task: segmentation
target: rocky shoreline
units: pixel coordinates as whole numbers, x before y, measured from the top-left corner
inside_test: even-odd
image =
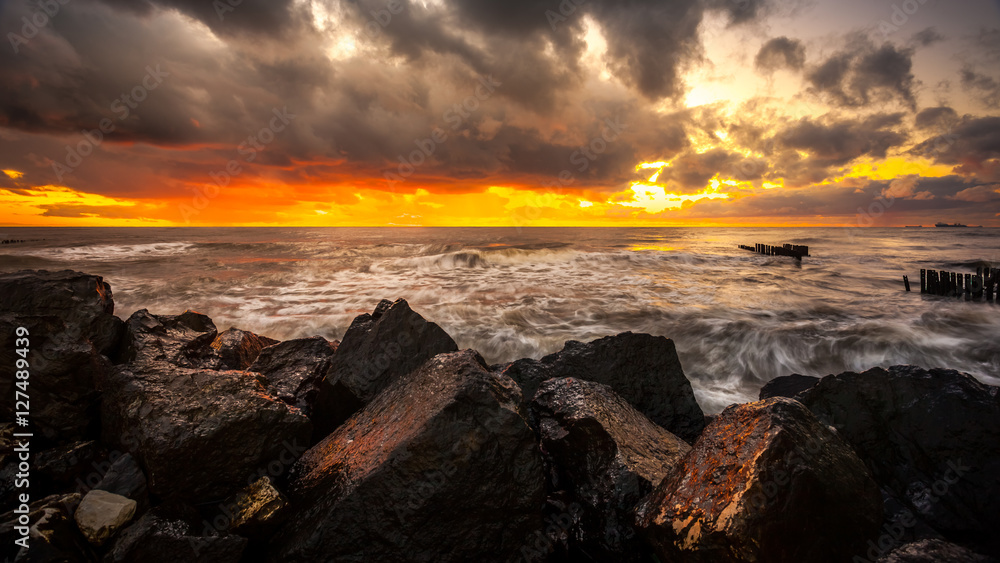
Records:
[[[555,355],[490,366],[474,350],[461,350],[446,332],[410,309],[405,300],[384,301],[354,321],[340,343],[317,337],[280,342],[235,328],[220,332],[209,317],[190,311],[171,316],[140,310],[123,320],[115,316],[112,287],[100,277],[71,271],[0,274],[0,386],[4,395],[0,449],[0,539],[11,562],[133,562],[516,561],[803,562],[989,562],[1000,556],[1000,392],[958,371],[902,366],[822,377],[782,376],[765,385],[759,402],[731,406],[715,417],[703,415],[669,338],[625,332],[588,343],[569,342]],[[13,424],[19,326],[27,330],[30,343],[30,488],[17,487],[25,441]],[[26,536],[29,550],[14,543]]]

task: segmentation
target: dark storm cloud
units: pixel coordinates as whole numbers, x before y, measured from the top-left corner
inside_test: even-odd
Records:
[[[928,27],[913,35],[912,40],[913,42],[922,47],[928,47],[934,44],[945,40],[945,37],[938,32],[934,27]]]
[[[872,104],[897,100],[915,110],[915,98],[913,92],[916,80],[912,72],[913,49],[900,48],[888,42],[878,47],[864,37],[854,35],[847,48],[834,54],[807,72],[806,76],[812,91],[833,104],[847,108],[861,108]]]
[[[123,9],[139,15],[148,16],[154,12],[154,7],[178,10],[186,15],[203,23],[218,35],[227,36],[243,34],[264,34],[274,36],[279,36],[308,24],[308,20],[304,18],[302,12],[296,10],[294,0],[99,0],[117,9]]]
[[[939,106],[922,109],[915,117],[915,125],[919,130],[936,129],[943,129],[948,127],[957,121],[959,117],[956,111],[950,107],[946,106]]]
[[[795,70],[801,70],[805,63],[805,48],[801,41],[784,37],[778,37],[770,40],[761,47],[756,56],[754,62],[755,68],[761,71],[770,72],[784,68]]]
[[[664,169],[659,178],[660,183],[666,180],[674,180],[683,189],[677,190],[681,193],[696,192],[704,189],[710,179],[720,172],[726,175],[731,175],[739,162],[743,161],[743,156],[720,148],[717,148],[700,153],[691,152],[680,155],[672,161],[671,166]]]
[[[977,72],[971,66],[966,66],[960,71],[961,81],[963,88],[974,96],[986,106],[992,108],[1000,107],[1000,82],[990,76]]]
[[[862,156],[884,158],[889,149],[903,144],[908,137],[897,129],[903,120],[903,113],[879,114],[867,118],[817,121],[810,118],[803,118],[777,135],[777,140],[782,146],[807,152],[818,161],[831,165],[842,165]]]
[[[934,159],[938,163],[953,165],[956,173],[983,183],[1000,181],[1000,117],[993,116],[985,117],[964,116],[961,121],[946,132],[927,139],[912,148],[910,153]]]

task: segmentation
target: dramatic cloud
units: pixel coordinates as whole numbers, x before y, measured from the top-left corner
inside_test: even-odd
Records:
[[[857,108],[897,100],[914,110],[916,102],[913,91],[916,79],[912,71],[913,49],[898,48],[889,42],[877,47],[863,36],[854,37],[848,47],[834,54],[807,72],[807,77],[812,91],[836,105],[847,108]]]
[[[779,37],[770,40],[762,46],[755,57],[754,64],[757,69],[766,72],[771,72],[785,68],[796,70],[802,69],[805,63],[805,47],[800,41],[783,37]]]
[[[970,67],[965,67],[960,71],[962,85],[965,89],[971,91],[986,107],[995,108],[1000,106],[1000,81],[997,80],[987,75],[979,73]]]

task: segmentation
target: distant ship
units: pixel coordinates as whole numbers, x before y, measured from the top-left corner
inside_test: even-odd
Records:
[[[922,225],[917,225],[915,226],[906,226],[903,228],[922,228]]]
[[[967,228],[968,226],[960,223],[948,224],[939,222],[935,224],[935,227],[950,228]]]

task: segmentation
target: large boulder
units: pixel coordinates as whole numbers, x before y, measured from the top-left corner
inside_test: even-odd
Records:
[[[338,347],[338,341],[330,342],[320,336],[286,341],[264,348],[248,370],[263,374],[273,386],[279,399],[302,410],[307,416],[311,416],[324,379],[331,365],[332,358]]]
[[[117,347],[122,331],[122,321],[113,315],[114,304],[110,286],[100,277],[74,272],[22,271],[0,275],[0,393],[11,399],[0,403],[0,415],[5,420],[14,420],[15,411],[30,410],[16,407],[15,391],[27,392],[31,400],[30,418],[36,441],[52,443],[79,440],[96,435],[99,394],[95,387],[110,368],[110,361],[104,356]],[[17,365],[18,361],[31,365],[29,370]],[[23,384],[27,376],[30,390]]]
[[[185,505],[168,504],[152,509],[119,534],[103,559],[104,563],[235,563],[240,562],[248,540],[239,536],[215,534],[209,535],[196,533],[196,526],[199,516],[195,510]]]
[[[372,314],[364,314],[354,319],[335,353],[322,390],[314,421],[321,436],[325,435],[370,401],[393,381],[413,371],[435,355],[458,350],[456,343],[438,325],[427,321],[411,309],[404,299],[393,302],[382,300]]]
[[[766,561],[770,563],[842,563],[866,552],[868,542],[876,536],[882,521],[882,501],[877,485],[848,445],[795,400],[776,398],[759,402],[729,407],[712,422],[681,462],[680,467],[663,480],[637,508],[637,523],[662,561],[727,562]]]
[[[521,396],[516,384],[504,376],[488,372],[482,358],[472,350],[438,355],[418,370],[396,380],[361,411],[303,455],[293,469],[289,495],[295,516],[273,540],[272,561],[412,561],[417,562],[508,561],[541,525],[540,509],[544,501],[544,474],[535,436],[520,412]]]
[[[775,397],[781,397],[794,398],[799,394],[813,387],[820,381],[819,377],[796,374],[786,376],[782,376],[772,379],[763,386],[759,394],[759,400],[763,400]]]
[[[606,385],[570,378],[548,380],[541,385],[530,406],[532,418],[540,434],[542,452],[550,469],[553,490],[568,493],[562,502],[579,505],[575,521],[567,531],[569,556],[573,560],[582,560],[649,561],[650,557],[635,531],[633,523],[633,511],[637,503],[654,489],[690,449],[684,441],[653,423]]]
[[[255,361],[262,349],[278,343],[277,340],[234,328],[231,328],[219,334],[209,345],[218,354],[225,369],[246,370]]]
[[[288,442],[307,442],[311,431],[308,419],[297,409],[278,400],[264,378],[251,372],[225,370],[221,371],[182,368],[165,362],[151,362],[142,364],[121,366],[109,378],[102,405],[102,421],[105,441],[131,452],[146,470],[150,492],[160,497],[189,499],[222,498],[243,486],[253,472],[277,459],[285,450]]]
[[[881,487],[906,510],[953,542],[978,544],[995,556],[1000,554],[1000,537],[996,533],[1000,521],[1000,388],[983,384],[967,374],[941,369],[926,370],[912,366],[895,366],[888,369],[876,368],[859,374],[850,372],[824,378],[815,386],[798,397],[821,421],[836,428],[866,464]]]
[[[93,489],[105,491],[131,499],[136,501],[138,514],[144,512],[149,506],[148,487],[145,475],[131,454],[125,453],[114,460]]]
[[[957,545],[940,540],[928,539],[906,544],[899,547],[883,558],[878,559],[878,563],[997,563],[996,559],[978,554]]]
[[[134,312],[125,323],[125,331],[118,360],[121,363],[145,364],[151,362],[166,362],[181,367],[211,369],[225,369],[225,364],[218,351],[211,346],[218,336],[217,327],[208,316],[192,311],[187,311],[179,315],[154,315],[145,309]]]
[[[549,379],[569,377],[606,384],[656,424],[689,442],[693,441],[704,427],[705,421],[703,413],[696,400],[690,382],[685,377],[672,340],[662,337],[627,332],[586,343],[569,340],[561,351],[544,357],[540,360],[524,359],[515,361],[504,368],[503,372],[519,384],[526,397],[532,397],[542,382]]]

